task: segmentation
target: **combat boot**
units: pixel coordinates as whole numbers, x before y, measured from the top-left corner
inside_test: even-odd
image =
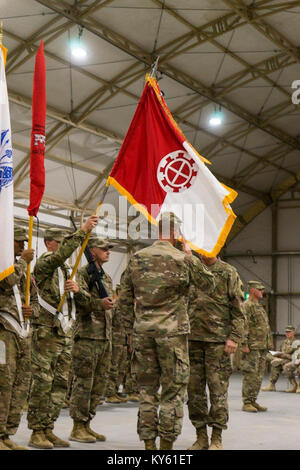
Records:
[[[222,429],[214,427],[213,426],[211,438],[211,442],[209,447],[208,450],[221,450],[223,449],[222,444]]]
[[[174,441],[167,440],[163,438],[160,438],[160,450],[172,450],[173,448],[173,443]]]
[[[207,430],[206,426],[198,429],[197,430],[197,439],[190,448],[187,449],[189,450],[207,450],[209,446]]]
[[[46,437],[43,430],[34,430],[31,435],[30,440],[28,446],[33,447],[40,449],[51,449],[54,447],[52,443]]]
[[[85,427],[86,431],[94,437],[95,437],[97,441],[102,441],[102,442],[106,441],[106,436],[101,434],[99,434],[90,428],[90,424],[89,420],[86,424],[85,422]]]
[[[96,442],[96,438],[92,435],[88,433],[85,427],[86,423],[82,422],[73,421],[73,428],[69,438],[70,439],[68,440],[81,442],[86,443],[92,443]]]
[[[51,428],[47,428],[44,432],[45,435],[48,440],[52,443],[54,447],[59,447],[61,448],[70,447],[70,443],[61,439],[58,437],[53,433]]]
[[[106,400],[105,398],[106,403],[109,403],[118,404],[124,401],[125,400],[123,400],[116,395],[112,395],[114,396],[106,397]]]
[[[145,450],[157,450],[155,439],[146,439],[148,440],[144,440]]]
[[[10,448],[6,446],[4,442],[4,438],[0,438],[0,451],[3,450],[11,450]]]
[[[122,401],[120,402],[127,402],[128,400],[128,395],[124,393],[117,393],[116,395],[119,399],[120,400]]]
[[[21,446],[17,444],[8,437],[10,436],[5,436],[7,437],[3,438],[3,441],[6,447],[7,447],[11,450],[30,450],[27,447],[23,446]]]
[[[248,412],[253,412],[257,413],[258,410],[252,405],[254,404],[248,403],[243,405],[242,410]]]
[[[127,398],[128,401],[135,402],[139,402],[139,395],[135,393],[131,394],[129,394]]]
[[[299,380],[298,386],[296,392],[296,393],[300,393],[300,382]]]
[[[284,391],[287,393],[295,393],[297,390],[297,383],[295,379],[290,379],[291,387],[291,388]]]
[[[262,388],[261,390],[264,391],[276,391],[275,384],[272,382],[270,382],[268,386]]]
[[[256,402],[252,402],[251,405],[256,408],[258,412],[263,412],[267,411],[267,407],[262,406],[260,405]]]

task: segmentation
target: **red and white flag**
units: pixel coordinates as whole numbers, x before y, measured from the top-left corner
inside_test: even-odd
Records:
[[[161,213],[167,211],[172,211],[183,221],[182,232],[193,250],[211,256],[216,256],[224,244],[236,217],[229,204],[238,196],[236,192],[220,183],[206,166],[207,160],[199,154],[187,140],[173,118],[168,108],[155,79],[147,76],[144,90],[130,126],[107,182],[128,199],[151,223],[156,224]]]
[[[36,55],[33,82],[32,109],[32,124],[31,141],[30,164],[30,200],[28,208],[27,208],[29,216],[36,216],[44,193],[45,185],[45,178],[44,157],[46,141],[45,129],[46,113],[46,67],[43,44],[43,39]]]

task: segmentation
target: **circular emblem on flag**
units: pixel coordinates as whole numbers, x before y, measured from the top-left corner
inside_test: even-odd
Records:
[[[182,150],[178,150],[168,154],[161,160],[157,170],[157,178],[160,185],[166,192],[182,192],[191,187],[198,172],[198,167],[193,158],[186,152]]]

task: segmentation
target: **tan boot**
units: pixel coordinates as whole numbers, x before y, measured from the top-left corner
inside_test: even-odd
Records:
[[[122,402],[124,402],[124,403],[128,401],[128,395],[116,393],[118,394],[116,395],[118,399]]]
[[[207,430],[206,426],[198,429],[197,430],[197,439],[193,444],[192,446],[187,449],[190,450],[207,450],[209,446]]]
[[[46,437],[43,430],[34,430],[31,435],[30,440],[28,446],[33,447],[41,449],[51,449],[54,447],[53,445]]]
[[[291,387],[291,388],[284,391],[287,393],[296,393],[297,389],[297,383],[295,379],[290,379]]]
[[[137,394],[130,394],[129,396],[128,394],[127,400],[133,402],[139,402],[139,395]]]
[[[3,438],[3,443],[4,441],[5,446],[12,450],[30,450],[27,447],[18,445],[7,436],[8,437]]]
[[[157,450],[155,439],[146,439],[148,440],[144,440],[145,450]]]
[[[11,449],[5,445],[3,436],[1,439],[0,437],[0,451],[3,450],[13,450]]]
[[[167,440],[162,438],[160,438],[160,450],[172,450],[173,448],[173,443],[174,441]]]
[[[70,447],[70,443],[67,441],[62,440],[53,433],[51,428],[47,428],[44,433],[47,439],[52,443],[54,447],[64,448],[66,447]]]
[[[251,403],[252,405],[253,406],[257,409],[258,412],[263,412],[267,411],[267,407],[262,406],[257,403],[258,402],[255,402]]]
[[[70,435],[69,440],[74,441],[76,441],[86,443],[92,443],[96,442],[96,438],[87,432],[87,431],[85,427],[86,423],[73,421],[73,428]]]
[[[300,393],[300,383],[299,381],[298,386],[296,392],[296,393]]]
[[[243,411],[249,412],[253,412],[257,413],[258,410],[251,404],[249,402],[248,404],[244,404],[242,408]]]
[[[213,426],[211,438],[211,442],[209,447],[208,450],[221,450],[223,449],[222,444],[222,429],[214,427]]]
[[[107,402],[105,403],[109,403],[118,404],[124,401],[125,400],[120,399],[117,395],[113,395],[115,396],[106,397],[105,401]]]
[[[264,391],[276,391],[275,384],[272,382],[270,382],[268,386],[262,388],[261,390]]]
[[[99,434],[90,428],[90,422],[88,422],[85,424],[85,428],[88,433],[95,437],[97,441],[101,441],[102,442],[106,441],[106,436],[101,434]]]

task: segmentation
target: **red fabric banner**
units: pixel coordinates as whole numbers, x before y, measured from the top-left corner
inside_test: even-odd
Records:
[[[32,111],[32,125],[31,142],[30,165],[30,202],[28,208],[27,208],[29,216],[36,216],[44,193],[45,185],[45,179],[44,156],[46,140],[45,130],[46,112],[46,68],[43,43],[43,39],[36,55],[33,82]]]

